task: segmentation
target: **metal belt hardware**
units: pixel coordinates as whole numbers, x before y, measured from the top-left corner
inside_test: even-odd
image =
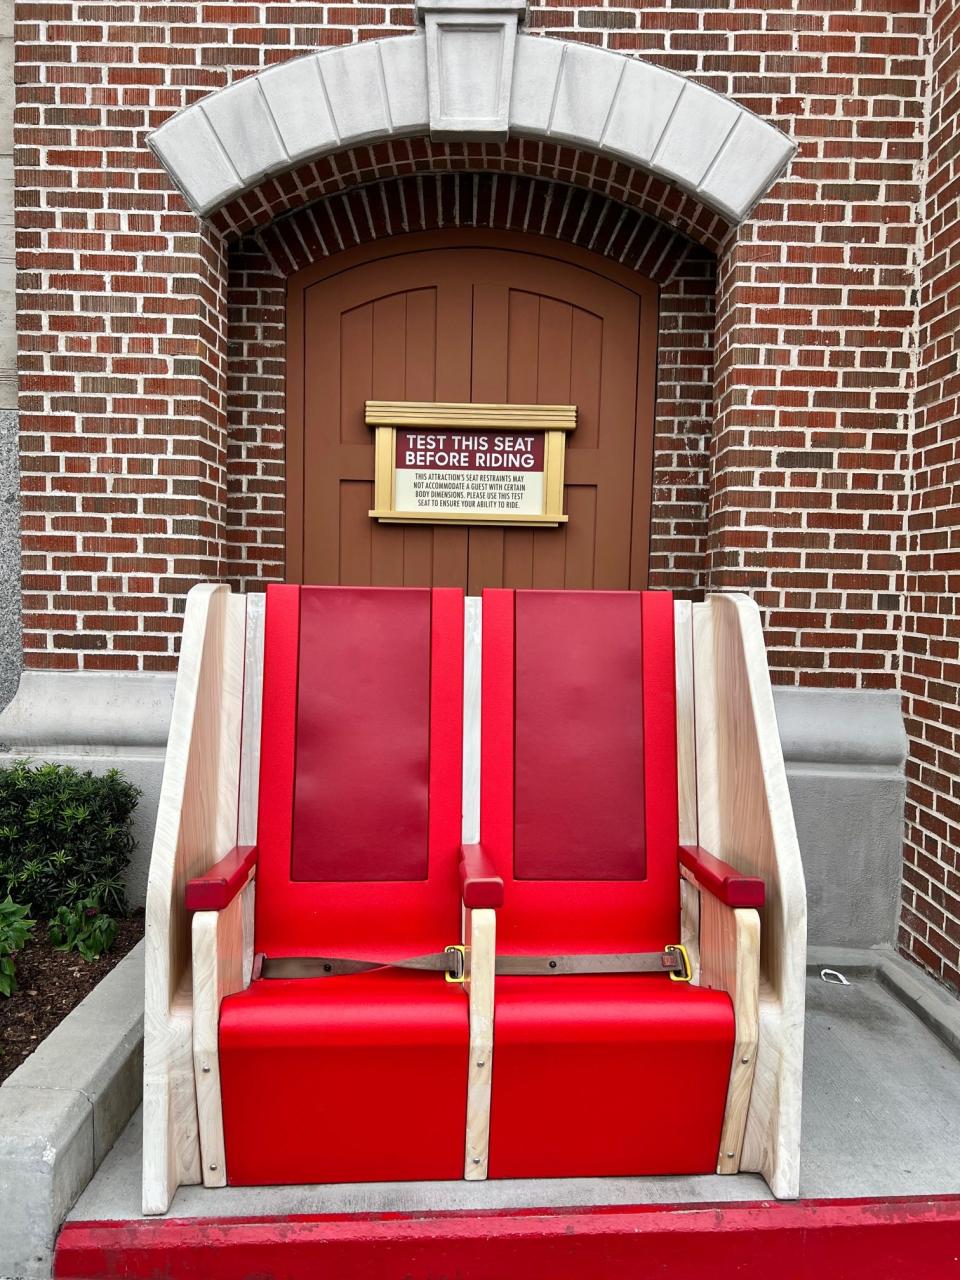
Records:
[[[683,944],[671,944],[665,947],[665,952],[670,953],[679,958],[682,963],[682,969],[680,973],[670,972],[671,981],[689,983],[692,979],[692,971],[691,964],[687,950]]]
[[[691,962],[683,944],[670,944],[660,952],[634,953],[608,953],[540,956],[532,955],[496,955],[495,972],[500,975],[557,976],[584,974],[665,972],[675,982],[690,982],[692,978]],[[319,978],[366,972],[388,968],[442,972],[447,983],[462,985],[466,980],[468,947],[453,943],[440,952],[396,960],[353,959],[341,957],[267,957],[259,954],[255,960],[254,977],[278,979]]]
[[[459,961],[457,968],[452,972],[448,971],[444,973],[445,982],[453,984],[463,984],[466,976],[466,955],[467,949],[464,945],[452,944],[444,948],[445,954],[458,957]]]

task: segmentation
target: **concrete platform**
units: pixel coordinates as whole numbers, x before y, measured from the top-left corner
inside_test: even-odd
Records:
[[[829,985],[813,975],[808,981],[808,998],[801,1196],[805,1200],[954,1195],[960,1191],[960,1063],[946,1042],[890,988],[889,975],[855,959],[852,953],[848,986]],[[166,1220],[278,1218],[323,1214],[418,1214],[431,1211],[520,1211],[549,1207],[695,1205],[769,1200],[770,1192],[757,1174],[731,1177],[579,1179],[432,1183],[387,1183],[267,1188],[180,1188]],[[70,1213],[67,1224],[140,1221],[140,1117],[136,1115]],[[949,1018],[957,1004],[944,994],[944,1009]],[[822,961],[840,963],[839,953]]]

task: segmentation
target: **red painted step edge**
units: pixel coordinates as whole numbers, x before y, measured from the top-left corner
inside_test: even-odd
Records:
[[[599,1280],[679,1280],[694,1276],[733,1276],[740,1280],[922,1280],[960,1274],[960,1196],[627,1207],[610,1208],[367,1215],[315,1215],[286,1218],[203,1219],[68,1223],[56,1248],[54,1276],[62,1280],[107,1276],[132,1280],[239,1280],[243,1277],[277,1280],[503,1280],[592,1276]]]

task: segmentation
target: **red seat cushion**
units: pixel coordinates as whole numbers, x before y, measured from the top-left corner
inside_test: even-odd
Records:
[[[734,1016],[728,995],[655,975],[619,976],[519,977],[497,979],[490,1160],[490,1177],[616,1176],[715,1173],[734,1038]]]
[[[228,1179],[235,1185],[461,1178],[463,1171],[468,1053],[468,1007],[463,991],[437,974],[380,971],[328,979],[260,980],[221,1004],[220,1055]]]

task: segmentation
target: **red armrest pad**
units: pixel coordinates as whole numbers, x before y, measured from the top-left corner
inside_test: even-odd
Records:
[[[480,844],[463,845],[461,849],[460,874],[463,905],[468,908],[496,908],[503,905],[504,895],[503,879],[498,875],[494,866]]]
[[[185,907],[189,911],[223,910],[246,884],[251,869],[256,863],[258,846],[248,846],[236,846],[210,868],[206,873],[189,881],[185,890]]]
[[[763,906],[765,897],[764,881],[760,878],[743,874],[724,861],[698,846],[680,846],[679,855],[681,864],[693,873],[700,884],[722,903],[731,907],[749,907],[758,908]]]

